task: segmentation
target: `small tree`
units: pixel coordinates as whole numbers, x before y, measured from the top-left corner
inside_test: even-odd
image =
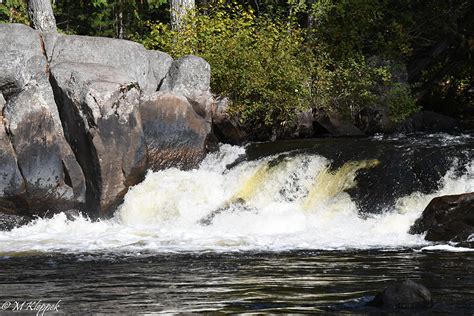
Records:
[[[57,31],[56,26],[56,21],[53,12],[50,0],[28,0],[28,13],[30,20],[31,26],[42,33],[55,32]]]

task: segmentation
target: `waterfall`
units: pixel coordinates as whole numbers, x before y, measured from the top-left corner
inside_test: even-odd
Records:
[[[460,168],[459,161],[454,161],[446,173],[440,176],[435,189],[428,193],[415,190],[410,193],[396,198],[393,204],[382,212],[363,212],[350,190],[358,189],[358,177],[384,167],[384,162],[376,157],[352,160],[336,165],[329,159],[319,154],[299,152],[290,155],[278,153],[228,166],[245,153],[245,149],[237,146],[222,145],[219,151],[208,155],[198,169],[186,171],[173,168],[149,173],[143,182],[131,188],[112,219],[95,222],[81,216],[72,221],[61,213],[49,219],[39,219],[31,223],[8,232],[0,232],[0,255],[36,251],[85,252],[96,251],[153,251],[157,252],[176,251],[245,251],[250,250],[277,251],[299,249],[390,249],[404,247],[422,247],[430,244],[419,235],[409,235],[408,230],[434,196],[474,191],[474,165],[471,159]],[[378,192],[384,188],[374,187]]]

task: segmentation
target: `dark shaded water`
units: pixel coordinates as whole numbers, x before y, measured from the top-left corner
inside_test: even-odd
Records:
[[[336,251],[326,252],[306,251],[275,253],[255,253],[147,254],[81,254],[73,255],[45,254],[0,258],[0,304],[36,300],[54,303],[61,299],[59,310],[66,313],[121,313],[198,312],[330,312],[367,314],[380,312],[375,308],[362,307],[363,302],[388,285],[408,278],[420,281],[432,291],[435,303],[432,308],[415,311],[420,314],[440,313],[473,314],[474,308],[474,253],[459,253],[404,250],[383,252],[385,251]]]

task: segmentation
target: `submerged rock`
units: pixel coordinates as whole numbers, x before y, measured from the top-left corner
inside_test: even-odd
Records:
[[[430,291],[423,285],[413,281],[407,280],[400,284],[393,285],[389,286],[375,296],[375,298],[366,305],[392,309],[409,309],[430,307],[432,304],[432,297]]]
[[[466,194],[442,196],[433,199],[424,210],[421,216],[410,229],[410,233],[417,234],[426,233],[425,239],[431,241],[466,241],[469,236],[474,233],[474,193],[466,193]]]

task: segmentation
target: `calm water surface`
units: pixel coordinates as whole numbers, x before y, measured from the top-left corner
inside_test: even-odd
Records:
[[[66,313],[141,313],[186,312],[299,312],[377,313],[377,309],[362,306],[378,290],[392,283],[410,278],[422,282],[432,291],[435,302],[433,308],[417,311],[418,314],[445,313],[474,314],[474,253],[422,252],[412,250],[384,251],[366,251],[307,251],[272,253],[263,252],[154,254],[76,254],[72,255],[50,254],[4,257],[0,258],[0,302],[42,300],[48,302],[61,300],[60,310]]]

